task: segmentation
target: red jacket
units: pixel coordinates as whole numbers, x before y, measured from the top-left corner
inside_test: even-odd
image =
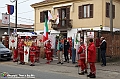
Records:
[[[30,49],[30,55],[35,55],[36,51],[36,46],[31,46]]]
[[[96,62],[96,48],[94,43],[93,42],[89,44],[88,49],[88,62]]]
[[[18,46],[18,53],[24,53],[24,44],[23,43],[19,43]]]
[[[84,44],[83,44],[79,47],[78,52],[79,55],[80,53],[80,59],[85,59],[86,57],[84,56],[86,56],[85,52],[86,48]]]
[[[53,46],[49,43],[47,44],[46,45],[46,53],[51,53],[51,46]]]

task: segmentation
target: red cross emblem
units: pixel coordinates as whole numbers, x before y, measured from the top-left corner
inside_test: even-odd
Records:
[[[39,41],[42,42],[41,38]]]
[[[14,43],[16,41],[12,40],[11,42]]]
[[[25,54],[26,56],[28,53],[26,49]]]
[[[5,19],[8,19],[6,16]]]

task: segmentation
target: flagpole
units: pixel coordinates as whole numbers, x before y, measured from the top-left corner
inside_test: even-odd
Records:
[[[8,34],[10,37],[10,14],[8,14],[9,16],[9,21],[8,28],[9,26],[8,30]]]

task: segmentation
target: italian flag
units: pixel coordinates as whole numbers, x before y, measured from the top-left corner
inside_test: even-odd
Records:
[[[43,37],[43,41],[49,40],[48,39],[48,22],[47,18],[45,18],[44,31]]]
[[[49,21],[53,18],[50,12],[48,10],[48,16],[47,14],[48,18],[48,20],[45,15],[45,21],[44,28],[43,41],[49,40],[48,39],[48,27]]]

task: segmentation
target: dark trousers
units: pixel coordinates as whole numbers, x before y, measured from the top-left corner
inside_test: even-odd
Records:
[[[76,60],[76,51],[73,47],[72,49],[72,63],[75,63],[76,62],[75,58]]]
[[[64,52],[65,61],[69,61],[68,52],[69,51],[65,49]]]
[[[107,66],[106,65],[106,50],[101,50],[101,56],[103,65]]]

